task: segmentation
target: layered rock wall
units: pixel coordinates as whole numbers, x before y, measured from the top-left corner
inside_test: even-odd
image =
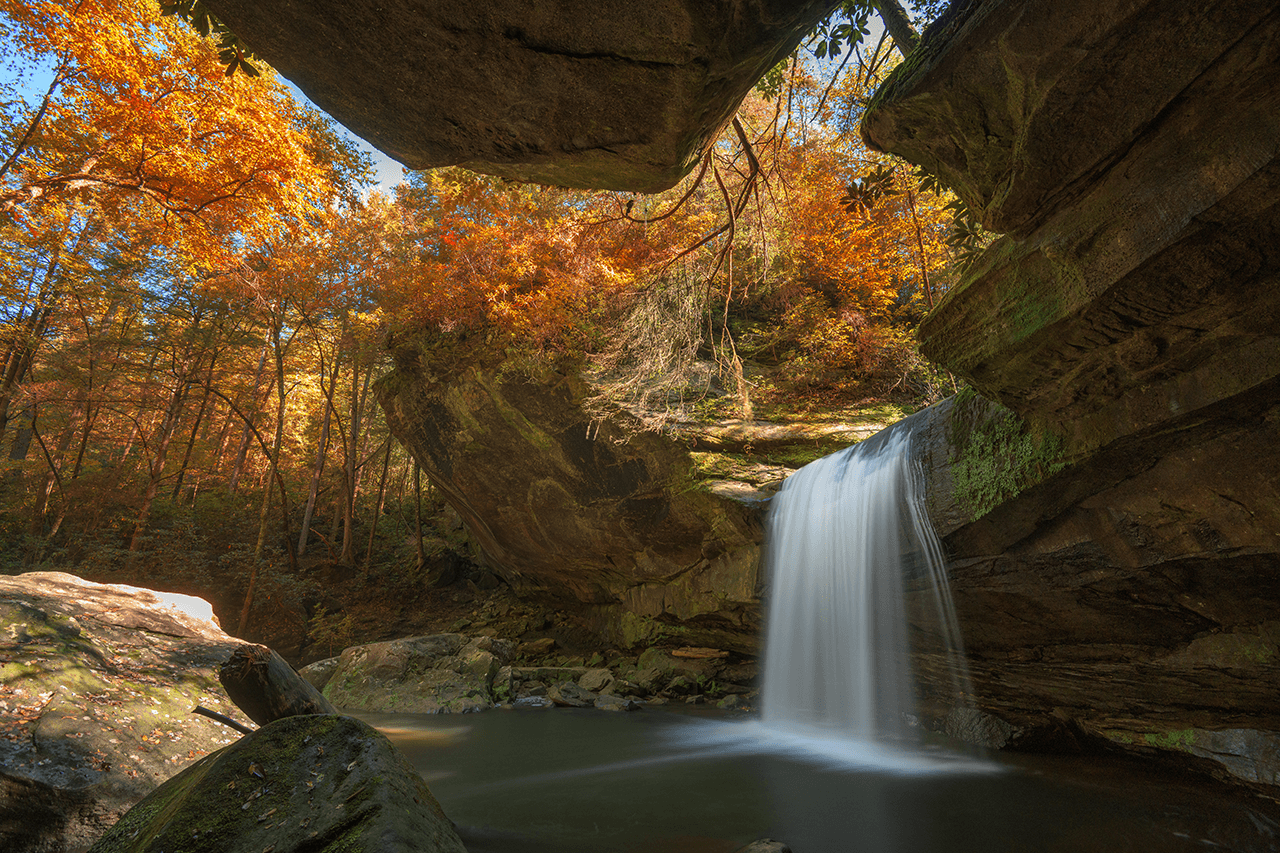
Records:
[[[1280,203],[1280,10],[1272,2],[1053,3],[1048,0],[982,0],[948,17],[878,93],[862,124],[865,138],[944,177],[991,230],[1004,231],[921,325],[922,350],[1009,410],[953,411],[938,418],[932,444],[935,513],[951,558],[955,599],[970,656],[976,703],[1005,743],[1046,744],[1049,738],[1100,737],[1128,749],[1171,751],[1214,759],[1221,771],[1269,786],[1277,781],[1280,563]],[[975,469],[993,477],[1019,469],[995,500],[976,500],[956,488],[959,475]],[[1033,471],[1013,464],[1014,447],[1050,448]]]

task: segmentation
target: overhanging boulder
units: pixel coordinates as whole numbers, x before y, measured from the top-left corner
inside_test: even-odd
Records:
[[[693,167],[758,79],[786,56],[837,3],[833,0],[646,0],[530,2],[526,0],[388,0],[375,4],[328,0],[207,0],[207,5],[256,52],[299,86],[314,102],[373,145],[413,169],[452,165],[520,180],[575,187],[653,192],[672,186]]]
[[[637,418],[611,404],[589,410],[590,389],[569,363],[514,366],[502,351],[482,343],[438,341],[426,334],[394,340],[395,369],[378,383],[377,393],[394,435],[411,451],[430,480],[460,514],[488,564],[521,595],[540,598],[574,614],[614,643],[629,646],[667,632],[694,644],[754,651],[759,621],[758,508],[710,493],[691,477],[693,462],[684,446],[644,428]]]

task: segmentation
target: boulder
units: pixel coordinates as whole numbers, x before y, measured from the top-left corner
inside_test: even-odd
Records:
[[[753,651],[758,632],[758,510],[707,492],[691,477],[692,461],[683,446],[644,428],[632,414],[594,399],[573,362],[522,368],[502,363],[505,355],[482,343],[450,341],[424,336],[393,340],[396,368],[378,383],[377,392],[393,433],[414,455],[425,473],[461,516],[488,564],[520,595],[549,600],[616,645],[630,647],[665,632],[693,644]]]
[[[558,706],[573,707],[592,707],[597,699],[597,695],[583,688],[571,681],[554,683],[548,687],[547,697]]]
[[[615,677],[609,669],[599,668],[589,670],[579,678],[578,683],[583,689],[598,693],[606,690],[615,682]]]
[[[317,689],[322,691],[329,680],[337,669],[341,658],[333,657],[311,663],[298,670],[299,674]]]
[[[464,846],[421,777],[385,736],[359,720],[338,715],[314,715],[283,718],[204,758],[165,783],[133,808],[96,843],[93,853],[128,853],[177,849],[187,853],[271,853],[361,851],[368,853],[465,853]]]
[[[191,711],[197,704],[243,721],[218,682],[216,669],[240,643],[217,627],[209,603],[193,597],[113,584],[91,583],[65,573],[35,572],[0,579],[0,847],[8,853],[76,853],[86,850],[127,809],[189,763],[235,740],[239,734]]]
[[[338,665],[325,685],[324,694],[336,707],[364,711],[415,713],[464,713],[488,709],[496,703],[493,693],[495,678],[512,655],[511,642],[485,637],[471,639],[459,634],[440,634],[355,646],[342,651]]]
[[[397,160],[416,169],[456,164],[513,179],[576,187],[652,192],[670,187],[691,169],[759,78],[791,53],[817,22],[839,4],[833,0],[732,0],[708,4],[699,0],[622,0],[604,5],[586,0],[540,3],[494,0],[480,4],[458,0],[388,0],[373,6],[330,0],[298,4],[280,0],[208,0],[207,6],[261,56],[340,122]]]
[[[618,696],[608,694],[597,696],[594,700],[593,705],[596,709],[614,712],[628,712],[640,709],[640,704],[634,700]]]

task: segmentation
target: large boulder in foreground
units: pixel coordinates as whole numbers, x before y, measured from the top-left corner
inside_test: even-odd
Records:
[[[120,585],[91,583],[65,573],[36,572],[0,579],[0,848],[7,853],[74,853],[85,850],[132,805],[186,765],[236,739],[237,733],[191,711],[198,704],[243,721],[219,684],[215,668],[239,645],[213,622],[211,605],[200,599]]]
[[[380,853],[465,853],[464,846],[420,775],[382,734],[354,718],[334,715],[309,715],[283,718],[204,758],[164,784],[127,813],[93,848],[94,853],[141,853],[145,851],[182,851],[186,853]]]
[[[838,2],[831,0],[644,0],[527,2],[523,0],[388,0],[375,4],[330,0],[207,0],[207,5],[245,41],[321,107],[374,146],[414,169],[452,165],[520,180],[575,187],[652,192],[670,187],[695,165],[757,80],[785,57]]]
[[[612,642],[630,646],[666,630],[696,645],[752,651],[758,627],[758,509],[705,491],[690,477],[693,463],[686,450],[671,439],[644,429],[638,419],[613,405],[589,410],[590,390],[569,364],[514,367],[484,347],[444,346],[436,353],[424,339],[394,341],[395,369],[378,384],[377,393],[394,435],[411,451],[431,481],[459,513],[489,565],[520,594],[543,598],[580,617]]]

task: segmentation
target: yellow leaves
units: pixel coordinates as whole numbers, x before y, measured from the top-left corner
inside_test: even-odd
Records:
[[[173,19],[161,18],[154,0],[83,0],[79,2],[0,0],[0,11],[15,23],[21,50],[31,61],[55,65],[64,72],[32,144],[0,186],[0,202],[30,206],[35,198],[71,192],[87,193],[110,219],[150,218],[163,240],[176,243],[211,266],[222,260],[221,248],[231,234],[251,242],[276,237],[312,213],[331,187],[328,176],[315,162],[298,105],[271,76],[226,78],[214,48]]]

